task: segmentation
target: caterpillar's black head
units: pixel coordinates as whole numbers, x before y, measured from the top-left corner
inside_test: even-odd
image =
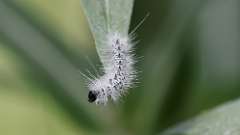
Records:
[[[95,101],[96,101],[97,97],[97,93],[93,91],[89,91],[88,96],[88,100],[91,104],[92,103]]]

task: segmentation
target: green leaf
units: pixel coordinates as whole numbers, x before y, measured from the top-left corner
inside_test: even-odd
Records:
[[[94,39],[95,39],[96,47],[101,58],[100,48],[105,45],[106,37],[106,35],[110,32],[117,32],[123,35],[123,36],[127,36],[129,28],[131,17],[133,5],[133,0],[81,0],[83,8],[90,26]]]
[[[164,132],[162,135],[239,135],[240,133],[240,105],[240,99],[236,101],[227,103],[226,104],[219,107],[203,114],[192,120],[186,122]]]
[[[108,6],[107,16],[108,15],[107,21],[109,26],[109,30],[107,31],[111,31],[115,32],[116,31],[122,34],[127,36],[128,34],[131,17],[133,5],[133,0],[107,0],[105,1],[109,3]]]

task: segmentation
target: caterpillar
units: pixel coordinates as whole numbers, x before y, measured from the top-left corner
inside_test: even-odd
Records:
[[[124,36],[117,32],[110,32],[110,33],[106,35],[105,45],[100,51],[103,57],[102,56],[103,70],[103,75],[90,80],[88,84],[89,93],[88,94],[88,100],[90,103],[94,102],[97,104],[106,104],[110,98],[114,101],[117,101],[121,96],[125,94],[130,87],[132,87],[136,78],[136,72],[134,69],[135,59],[134,61],[133,46],[134,45],[132,42],[130,36]]]

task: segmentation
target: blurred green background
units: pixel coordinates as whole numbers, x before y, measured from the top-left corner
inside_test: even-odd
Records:
[[[87,102],[87,92],[84,80],[80,73],[87,70],[94,71],[93,64],[99,70],[101,66],[95,47],[93,39],[81,7],[79,0],[0,0],[0,135],[7,135],[124,135],[156,135],[165,129],[199,114],[203,111],[214,107],[225,102],[238,98],[240,94],[240,15],[240,0],[136,0],[134,6],[131,26],[132,30],[147,13],[151,14],[137,32],[137,38],[140,42],[136,46],[137,56],[141,57],[135,67],[141,72],[139,76],[139,83],[137,87],[130,90],[129,94],[119,103],[106,106],[97,106]]]

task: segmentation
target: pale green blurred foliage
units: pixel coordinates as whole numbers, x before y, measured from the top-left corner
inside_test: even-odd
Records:
[[[136,54],[141,57],[136,67],[140,72],[139,83],[119,104],[110,104],[104,107],[94,105],[87,102],[87,95],[88,91],[85,87],[85,82],[79,71],[85,72],[87,69],[93,72],[92,62],[99,71],[101,66],[94,43],[93,37],[89,29],[89,25],[83,12],[79,0],[0,0],[0,135],[97,135],[101,134],[118,135],[156,135],[170,127],[195,116],[206,110],[211,109],[220,104],[239,98],[240,65],[239,59],[240,55],[240,24],[239,0],[148,0],[135,0],[130,31],[134,28],[146,14],[150,13],[149,17],[137,31],[137,39],[141,41],[136,47]],[[204,135],[210,133],[218,135],[222,133],[218,128],[231,126],[229,134],[237,135],[239,131],[238,122],[234,123],[228,122],[224,123],[225,120],[239,119],[238,112],[239,105],[237,101],[231,104],[227,104],[220,108],[203,114],[189,122],[185,123],[174,129],[167,130],[166,134],[173,134]],[[208,122],[213,129],[206,131]]]

